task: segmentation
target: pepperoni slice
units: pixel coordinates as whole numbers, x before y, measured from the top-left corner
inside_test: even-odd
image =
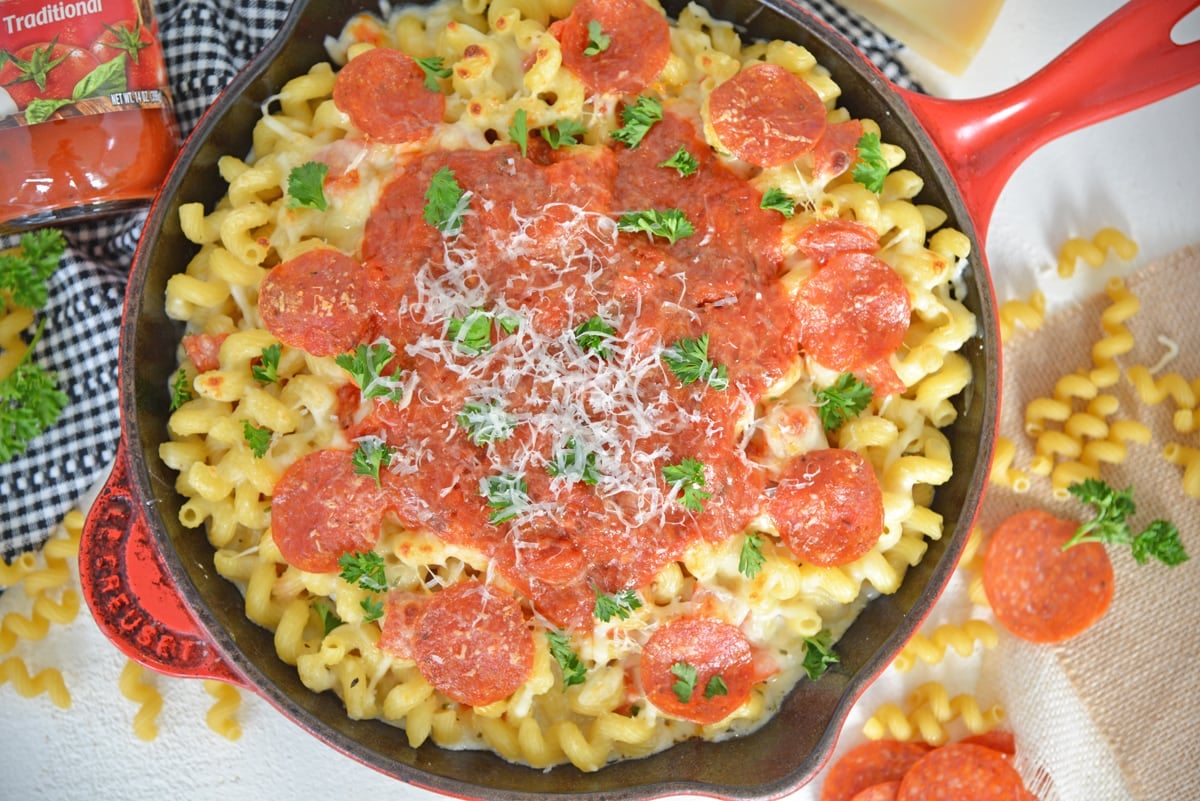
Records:
[[[768,167],[788,163],[811,151],[826,129],[826,110],[818,94],[804,80],[778,65],[759,63],[745,68],[713,90],[709,99],[709,119],[713,130],[723,147],[737,158],[754,165]]]
[[[322,248],[308,251],[273,268],[265,277],[260,287],[258,309],[263,325],[284,344],[301,348],[316,356],[330,356],[349,350],[363,338],[370,322],[370,286],[362,266],[353,258],[333,249]]]
[[[394,656],[404,659],[415,659],[416,650],[415,643],[418,625],[431,596],[409,592],[393,591],[388,594],[386,607],[379,642],[379,647]]]
[[[528,678],[532,670],[534,651],[534,640],[519,603],[514,596],[479,581],[465,581],[453,585],[433,595],[419,621],[414,644],[417,667],[430,684],[450,699],[471,706],[483,706],[506,698],[518,689]]]
[[[1003,755],[989,748],[971,744],[954,743],[931,751],[914,764],[901,780],[897,801],[1021,801],[1027,794],[1022,779]]]
[[[807,452],[791,463],[785,470],[769,504],[769,510],[786,545],[800,560],[823,567],[847,564],[863,556],[874,546],[883,530],[883,512],[882,491],[872,466],[858,453],[847,449],[827,448]]]
[[[851,801],[896,801],[900,785],[900,781],[896,781],[884,782],[867,788],[854,795]]]
[[[593,93],[636,93],[651,83],[665,67],[670,55],[669,25],[664,15],[641,0],[581,0],[554,31],[559,38],[563,66],[582,81],[586,88]],[[607,47],[592,55],[585,53],[589,46],[589,23],[599,22],[602,35],[609,37]]]
[[[858,142],[864,134],[861,120],[847,120],[842,122],[829,124],[815,146],[813,152],[813,169],[814,177],[822,181],[827,181],[843,173],[853,165],[858,157]]]
[[[1078,526],[1076,522],[1058,518],[1044,511],[1035,509],[1019,512],[1005,520],[993,533],[986,553],[983,574],[984,589],[997,619],[1016,636],[1037,643],[1060,642],[1075,636],[1088,628],[1103,616],[1113,598],[1114,576],[1111,560],[1101,543],[1085,543],[1063,550],[1062,546],[1071,539]]]
[[[979,745],[1009,756],[1015,755],[1016,749],[1014,736],[1012,732],[1001,730],[992,730],[992,731],[965,737],[958,741],[962,743]]]
[[[182,343],[188,358],[200,373],[216,370],[220,368],[219,355],[220,348],[228,334],[217,335],[207,334],[193,334],[182,337]]]
[[[872,388],[875,397],[884,397],[888,395],[899,394],[907,390],[907,386],[898,375],[888,360],[884,359],[854,371],[855,376]]]
[[[748,699],[756,679],[752,649],[744,634],[736,626],[710,618],[680,618],[667,623],[653,633],[643,649],[639,671],[641,684],[647,699],[666,715],[703,724],[715,723],[729,716]],[[688,688],[682,687],[679,672],[686,672],[687,667],[695,670],[695,679]]]
[[[325,449],[307,454],[289,466],[275,486],[271,507],[271,528],[275,543],[288,563],[302,570],[319,573],[336,572],[338,559],[343,553],[365,551],[374,547],[378,540],[383,509],[382,496],[372,479],[354,472],[351,450]]]
[[[830,768],[820,794],[820,801],[852,801],[859,794],[878,785],[901,780],[911,767],[930,752],[930,747],[923,743],[911,743],[892,740],[866,741],[847,752]]]
[[[798,293],[802,348],[824,366],[837,371],[855,371],[887,357],[901,346],[910,322],[911,302],[902,279],[888,264],[866,253],[839,253],[804,282]]]
[[[794,242],[796,249],[819,265],[825,265],[836,255],[846,253],[874,254],[879,248],[878,236],[874,228],[860,222],[839,218],[815,221],[804,227],[796,236]]]
[[[424,85],[425,74],[415,60],[406,54],[390,48],[372,48],[351,59],[337,74],[332,96],[336,107],[348,115],[355,126],[367,137],[384,143],[399,144],[419,141],[427,137],[444,116],[445,98],[440,92],[431,90]]]

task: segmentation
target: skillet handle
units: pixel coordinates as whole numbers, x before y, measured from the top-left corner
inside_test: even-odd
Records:
[[[1200,4],[1200,0],[1131,0],[1030,78],[1002,92],[977,99],[957,100],[939,99],[897,88],[945,157],[960,188],[981,242],[986,243],[988,226],[999,194],[1017,167],[1038,148],[1060,136],[1170,96],[1200,83],[1200,41],[1178,46],[1170,37],[1174,26]]]
[[[130,485],[128,452],[122,443],[110,475],[91,508],[80,538],[79,563],[82,593],[100,630],[130,659],[160,673],[175,676],[219,680],[245,687],[247,682],[226,663],[182,601],[177,588],[167,574],[148,531],[147,520],[137,504]]]

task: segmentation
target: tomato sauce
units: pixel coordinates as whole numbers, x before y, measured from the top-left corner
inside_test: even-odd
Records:
[[[83,0],[55,3],[10,0],[0,18],[0,172],[0,232],[10,232],[136,209],[154,197],[179,148],[179,131],[173,113],[156,25],[148,2]]]
[[[780,289],[782,215],[761,209],[757,190],[710,155],[691,121],[667,113],[635,150],[620,144],[523,155],[513,146],[419,154],[398,168],[366,224],[362,252],[371,287],[350,302],[316,305],[360,315],[370,302],[362,343],[382,336],[395,346],[395,363],[412,392],[400,403],[340,395],[347,440],[378,436],[397,451],[390,469],[381,472],[382,506],[402,525],[431,531],[445,541],[479,549],[539,613],[563,627],[591,628],[596,594],[642,588],[697,540],[719,543],[740,532],[767,507],[768,476],[746,454],[742,430],[756,398],[795,365],[803,327],[795,302]],[[448,167],[470,202],[457,235],[445,238],[421,217],[432,175]],[[672,342],[708,336],[708,358],[727,368],[728,387],[684,382],[663,364],[661,354]],[[625,210],[682,208],[696,233],[672,243],[659,236],[618,231],[615,221]],[[519,318],[510,331],[492,323],[481,353],[463,353],[448,334],[448,320],[473,308]],[[549,469],[575,433],[589,440],[604,467],[594,481],[566,481]],[[470,402],[499,400],[514,426],[508,436],[475,442],[459,417]],[[612,321],[620,339],[619,355],[587,357],[579,351],[572,329],[594,314]],[[703,509],[688,508],[662,471],[688,458],[703,462]],[[521,474],[520,508],[504,519],[484,488],[504,471]],[[273,270],[270,298],[305,292],[300,270],[287,263]],[[682,146],[697,156],[698,170],[688,177],[660,165]],[[287,344],[302,320],[269,328]],[[338,327],[323,317],[313,325]]]

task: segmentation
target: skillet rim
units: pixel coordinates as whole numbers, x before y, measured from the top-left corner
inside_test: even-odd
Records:
[[[239,611],[225,608],[230,596],[212,598],[204,592],[214,579],[237,591],[211,568],[211,546],[201,537],[209,561],[186,562],[160,508],[170,510],[174,473],[163,465],[156,452],[166,420],[164,385],[147,379],[145,348],[162,348],[162,333],[142,331],[148,315],[162,314],[163,289],[175,253],[161,254],[163,240],[179,242],[178,205],[196,170],[215,169],[212,152],[238,152],[220,143],[228,118],[254,113],[273,87],[303,70],[283,66],[314,52],[313,61],[325,58],[317,33],[336,31],[358,10],[376,11],[370,0],[297,0],[276,37],[217,98],[186,142],[150,211],[135,257],[122,325],[119,370],[122,421],[135,496],[142,499],[147,525],[170,580],[217,650],[251,688],[300,727],[337,750],[380,772],[442,794],[503,800],[528,798],[627,799],[694,793],[733,799],[769,799],[790,793],[809,781],[829,758],[852,705],[922,623],[949,580],[981,504],[999,407],[999,357],[994,298],[984,259],[976,243],[969,268],[979,332],[968,345],[977,376],[958,401],[964,418],[970,415],[980,427],[973,441],[983,451],[967,455],[961,442],[953,449],[959,494],[965,501],[952,528],[906,576],[901,593],[919,576],[924,585],[881,642],[865,644],[870,652],[851,675],[833,669],[819,683],[803,682],[791,693],[824,708],[820,731],[806,755],[773,779],[753,784],[706,780],[713,770],[696,771],[698,761],[738,762],[771,730],[787,739],[796,735],[784,728],[782,711],[759,732],[719,744],[687,742],[645,759],[623,761],[594,773],[582,773],[567,764],[547,774],[503,761],[489,752],[450,751],[428,744],[414,750],[402,742],[411,762],[389,754],[378,737],[367,737],[376,747],[365,746],[361,726],[385,727],[394,737],[396,729],[384,723],[350,722],[338,698],[299,687],[306,698],[284,689],[261,660],[273,660],[294,675],[296,670],[227,624],[230,614],[240,614],[245,628],[258,628]],[[847,71],[854,76],[855,92],[868,88],[880,109],[854,115],[876,118],[890,142],[897,124],[920,146],[907,155],[921,158],[920,174],[947,197],[940,203],[950,216],[948,223],[979,243],[952,175],[918,121],[883,76],[836,31],[791,0],[713,0],[703,5],[751,7],[751,19],[764,11],[778,15],[808,37],[804,42],[844,90]],[[507,787],[485,786],[460,776],[496,776],[498,771],[532,780],[554,774],[571,777],[548,793],[510,781]],[[613,785],[609,776],[654,773],[649,764],[666,767],[655,780]],[[320,697],[332,697],[342,720],[325,720]],[[431,771],[434,763],[455,768],[453,776]],[[147,432],[146,417],[158,426],[157,438]],[[179,258],[172,273],[181,271],[187,260]],[[790,696],[784,710],[799,705]],[[822,688],[815,696],[804,684]],[[716,18],[734,18],[714,10]]]

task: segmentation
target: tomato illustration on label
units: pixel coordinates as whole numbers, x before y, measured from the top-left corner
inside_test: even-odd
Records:
[[[0,71],[0,83],[19,107],[24,108],[36,99],[51,97],[70,97],[75,86],[80,80],[99,66],[99,62],[90,52],[75,47],[58,43],[56,36],[52,41],[26,46],[12,53],[7,53]]]
[[[132,89],[150,89],[162,86],[166,81],[165,65],[153,32],[144,27],[140,20],[126,20],[111,25],[105,24],[105,31],[91,46],[91,53],[102,63],[123,53],[127,58],[127,72],[128,86]]]

